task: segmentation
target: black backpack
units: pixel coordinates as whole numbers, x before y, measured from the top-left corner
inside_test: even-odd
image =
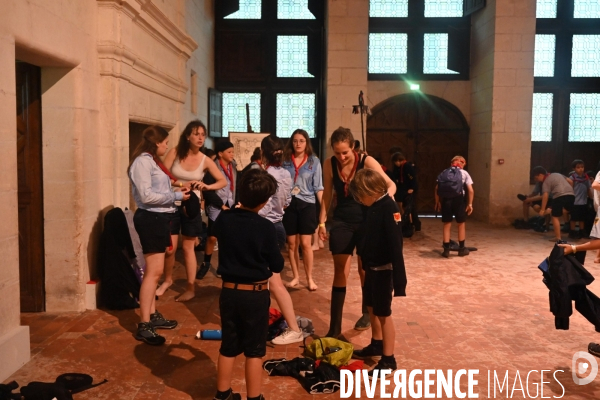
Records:
[[[449,167],[439,174],[438,179],[437,177],[438,187],[437,192],[439,197],[444,198],[451,198],[458,197],[463,195],[463,183],[462,174],[460,168],[456,167]]]

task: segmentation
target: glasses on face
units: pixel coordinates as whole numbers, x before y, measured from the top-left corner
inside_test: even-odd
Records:
[[[293,144],[302,144],[306,143],[306,140],[293,140]]]

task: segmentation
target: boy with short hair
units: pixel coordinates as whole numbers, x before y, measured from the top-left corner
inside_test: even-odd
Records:
[[[213,232],[219,241],[220,251],[218,272],[223,278],[223,287],[219,301],[222,329],[222,340],[218,362],[217,377],[217,393],[214,400],[239,400],[242,396],[232,392],[231,385],[232,373],[236,356],[244,352],[246,359],[246,377],[247,399],[252,400],[264,399],[261,392],[262,358],[266,353],[266,344],[268,331],[270,296],[267,282],[274,272],[282,272],[284,261],[279,249],[274,225],[266,219],[259,216],[258,212],[276,192],[277,181],[263,169],[250,169],[241,179],[238,192],[240,207],[221,212],[215,224]]]
[[[573,207],[575,198],[573,189],[569,183],[568,178],[558,173],[547,173],[546,169],[540,166],[535,166],[532,171],[532,175],[535,181],[542,183],[542,203],[539,213],[541,217],[547,213],[546,208],[548,204],[548,200],[551,195],[552,199],[552,207],[551,211],[553,227],[555,236],[554,240],[561,240],[561,229],[560,218],[564,212],[570,213]]]
[[[589,176],[584,172],[585,170],[584,162],[578,159],[573,161],[572,166],[574,170],[569,176],[569,177],[572,182],[575,198],[573,209],[571,214],[569,238],[583,238],[585,235],[585,224],[587,209],[588,209],[587,204],[588,199],[593,197]],[[579,222],[579,232],[575,231],[576,222]]]
[[[466,233],[466,217],[472,213],[473,207],[472,203],[474,197],[473,182],[468,172],[463,169],[466,165],[466,161],[464,157],[457,155],[451,161],[451,166],[442,172],[438,177],[435,191],[436,211],[441,211],[443,226],[443,249],[442,256],[449,259],[450,244],[451,224],[454,217],[457,223],[458,231],[459,249],[458,254],[460,257],[469,255],[469,250],[465,247]],[[465,193],[467,196],[467,202],[465,206]]]
[[[394,166],[391,172],[390,177],[396,185],[397,190],[394,196],[395,201],[397,202],[402,214],[405,214],[405,207],[411,207],[411,211],[410,215],[416,232],[421,230],[421,223],[418,217],[418,213],[416,209],[416,199],[418,186],[416,172],[413,163],[409,162],[402,152],[397,152],[392,155],[392,161]],[[410,223],[412,221],[404,221],[404,224]]]

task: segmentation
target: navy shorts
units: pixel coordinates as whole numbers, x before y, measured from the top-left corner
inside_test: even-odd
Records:
[[[294,196],[292,199],[291,204],[286,209],[282,220],[287,236],[293,236],[297,234],[304,235],[312,235],[315,231],[317,227],[317,211],[316,204],[303,201]]]
[[[362,239],[363,231],[363,223],[348,223],[334,220],[329,233],[329,247],[332,255],[344,254],[349,255],[353,255],[354,251]]]
[[[369,268],[365,270],[365,276],[363,296],[363,301],[366,306],[373,308],[373,315],[381,317],[385,317],[390,316],[392,312],[391,307],[393,295],[393,271],[391,270],[374,271]]]
[[[199,237],[202,233],[202,218],[200,213],[194,218],[189,218],[183,211],[183,206],[178,207],[180,221],[181,233],[183,236],[192,237]]]
[[[570,213],[573,208],[575,199],[574,195],[567,195],[553,198],[552,205],[552,211],[551,215],[554,217],[561,217],[563,214],[563,209],[566,209]]]
[[[235,357],[242,353],[247,357],[253,357],[260,358],[265,356],[269,321],[270,294],[269,290],[257,291],[252,291],[223,288],[219,300],[222,331],[222,339],[219,353],[226,357]]]
[[[178,234],[179,230],[179,218],[178,213],[168,213],[152,212],[138,208],[135,213],[133,219],[135,228],[139,236],[142,248],[144,254],[155,253],[164,253],[171,244],[171,234]],[[174,228],[178,229],[173,233]]]
[[[441,198],[441,208],[442,222],[447,223],[451,223],[454,217],[457,223],[464,223],[467,217],[466,210],[465,198],[461,196],[450,198]]]

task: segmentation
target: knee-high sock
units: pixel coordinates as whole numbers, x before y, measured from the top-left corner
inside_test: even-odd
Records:
[[[336,337],[341,334],[342,326],[342,320],[343,308],[345,300],[346,294],[346,287],[337,287],[333,286],[332,289],[331,299],[330,318],[330,326],[329,331],[326,336],[329,337]]]

